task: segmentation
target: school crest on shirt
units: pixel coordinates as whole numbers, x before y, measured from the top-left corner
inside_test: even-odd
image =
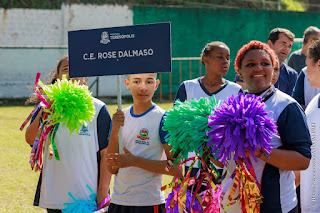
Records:
[[[83,124],[79,133],[79,135],[91,136],[90,135],[90,134],[88,129],[89,128],[84,125]]]
[[[149,139],[148,134],[149,133],[148,129],[145,128],[141,129],[139,135],[136,137],[142,140],[148,140]]]

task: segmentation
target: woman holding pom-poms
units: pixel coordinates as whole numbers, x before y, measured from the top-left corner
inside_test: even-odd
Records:
[[[92,97],[87,87],[83,85],[85,78],[69,79],[69,58],[66,56],[59,60],[57,67],[53,72],[53,78],[49,81],[49,85],[41,85],[41,87],[36,87],[39,75],[37,75],[35,88],[37,96],[42,102],[37,108],[27,129],[25,134],[27,143],[33,146],[30,161],[32,169],[41,171],[37,191],[35,196],[34,205],[47,209],[47,212],[60,212],[64,210],[68,213],[74,211],[65,209],[75,203],[75,208],[79,212],[92,212],[98,209],[98,205],[104,206],[108,204],[102,201],[108,197],[111,174],[105,169],[99,169],[105,167],[105,162],[100,160],[106,153],[106,148],[108,145],[108,137],[111,121],[107,106],[101,101]],[[48,134],[46,135],[43,129],[48,129]],[[40,144],[41,139],[43,141],[41,146],[36,144]]]
[[[294,99],[275,88],[271,84],[276,57],[274,53],[267,44],[257,41],[252,41],[239,49],[235,62],[235,68],[237,72],[245,81],[249,94],[243,97],[239,96],[240,102],[245,105],[251,104],[249,98],[253,101],[259,100],[256,104],[263,102],[269,118],[272,118],[277,126],[277,134],[272,134],[269,145],[267,144],[262,148],[256,145],[256,150],[240,149],[228,156],[219,155],[220,159],[225,159],[224,166],[224,174],[226,174],[221,184],[222,194],[222,212],[230,212],[235,213],[239,212],[284,213],[291,213],[298,212],[296,195],[294,182],[295,178],[293,170],[304,170],[308,167],[311,156],[310,148],[311,142],[309,131],[306,122],[305,116],[302,109]],[[253,184],[246,188],[239,189],[236,185],[243,181],[231,176],[235,168],[237,159],[233,159],[234,155],[239,155],[243,152],[249,159],[244,161],[247,165],[242,171],[253,179]],[[246,130],[245,135],[251,135],[253,139],[243,137],[251,143],[259,144],[257,140],[262,140],[264,133],[257,130],[254,125],[249,124],[252,121],[242,124],[252,127]],[[226,131],[220,139],[216,133],[210,135],[214,138],[223,142],[223,138],[231,138],[235,135],[239,134],[240,130],[236,129],[233,133]],[[258,191],[258,197],[247,199],[243,198],[244,192],[252,190],[254,184]],[[259,126],[272,125],[269,120],[261,120]],[[260,198],[262,198],[262,205],[256,205]],[[238,123],[244,122],[238,119]],[[223,148],[220,146],[220,153]],[[259,108],[253,108],[255,111]],[[238,105],[235,107],[242,107]]]

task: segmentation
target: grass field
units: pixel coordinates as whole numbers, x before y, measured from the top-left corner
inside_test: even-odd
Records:
[[[39,208],[32,206],[33,202],[34,194],[39,175],[39,172],[32,172],[29,163],[29,157],[31,149],[24,139],[24,130],[22,133],[19,129],[22,123],[33,109],[33,107],[9,107],[0,107],[0,183],[0,212],[47,212]],[[118,105],[108,105],[111,116],[116,110]],[[172,107],[172,103],[166,104],[157,104],[164,109],[168,109]],[[165,184],[170,182],[171,177],[165,176],[164,181]],[[122,106],[123,108],[129,105],[127,104]]]

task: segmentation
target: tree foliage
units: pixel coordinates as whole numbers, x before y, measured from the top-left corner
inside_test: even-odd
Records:
[[[305,9],[301,2],[300,2],[293,0],[282,0],[282,4],[285,10],[292,11],[297,11],[301,12],[305,11]]]

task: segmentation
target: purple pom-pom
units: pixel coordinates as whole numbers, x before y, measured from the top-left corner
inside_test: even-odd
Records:
[[[239,157],[246,158],[245,150],[247,150],[253,155],[257,150],[258,146],[267,153],[270,154],[272,147],[269,143],[272,139],[272,135],[277,133],[277,128],[272,118],[268,117],[268,111],[265,110],[266,105],[262,101],[262,97],[249,94],[247,95],[240,93],[237,97],[231,96],[219,107],[214,109],[213,114],[208,117],[208,126],[212,127],[212,130],[208,131],[209,141],[207,144],[208,147],[212,147],[212,153],[216,154],[215,157],[223,163],[227,160],[231,159],[232,153],[235,161]]]
[[[181,208],[179,212],[179,207],[177,202],[173,209],[170,209],[170,203],[174,196],[174,191],[173,191],[167,195],[169,196],[166,199],[165,208],[166,206],[167,213],[174,213],[187,212],[191,212],[191,207],[192,197],[193,195],[189,189],[187,189],[186,193],[186,197],[185,208],[183,212]],[[202,207],[198,200],[196,198],[192,204],[193,209],[197,211],[202,211]],[[180,187],[176,190],[179,191]]]

